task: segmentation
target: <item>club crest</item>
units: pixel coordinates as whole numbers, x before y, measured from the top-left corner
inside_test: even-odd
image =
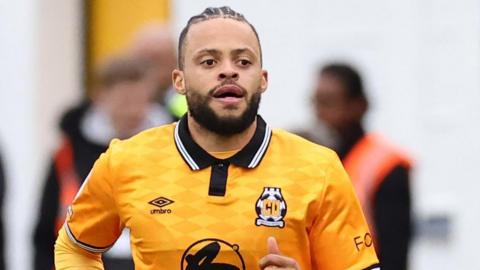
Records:
[[[283,228],[285,225],[284,219],[286,215],[287,211],[287,206],[285,201],[282,195],[280,188],[272,187],[264,187],[263,191],[256,203],[256,210],[257,218],[254,225],[260,226],[275,227]]]

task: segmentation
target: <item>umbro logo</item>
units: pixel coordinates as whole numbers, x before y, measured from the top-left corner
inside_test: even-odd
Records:
[[[173,203],[174,203],[174,201],[164,197],[159,197],[149,202],[149,204],[153,205],[161,209],[151,209],[150,212],[152,214],[168,214],[172,213],[172,210],[170,209],[165,209],[164,207]]]

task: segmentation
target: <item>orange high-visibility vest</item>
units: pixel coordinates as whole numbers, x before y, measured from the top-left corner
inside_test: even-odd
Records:
[[[409,169],[411,166],[411,160],[404,152],[393,145],[380,135],[376,134],[367,134],[357,142],[344,159],[343,164],[352,181],[366,218],[371,232],[375,237],[376,231],[373,214],[374,201],[376,193],[386,176],[396,167],[400,165]]]
[[[80,187],[80,182],[78,174],[75,170],[73,149],[70,141],[68,138],[64,138],[60,148],[55,155],[54,161],[55,167],[59,188],[59,208],[57,214],[56,222],[55,233],[57,233],[64,223],[68,207],[72,202],[76,194]]]

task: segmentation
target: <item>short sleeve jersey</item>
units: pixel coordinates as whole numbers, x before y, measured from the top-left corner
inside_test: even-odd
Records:
[[[182,118],[179,122],[145,131],[125,141],[113,141],[107,151],[99,158],[70,207],[65,227],[68,236],[74,243],[91,252],[104,252],[115,242],[124,227],[129,227],[133,258],[137,269],[193,270],[198,269],[258,269],[258,261],[267,254],[267,237],[274,236],[283,255],[295,258],[302,270],[315,269],[321,270],[340,269],[378,269],[378,262],[372,243],[372,239],[351,183],[335,153],[328,149],[314,144],[282,130],[272,130],[259,115],[255,134],[245,147],[228,159],[216,159],[195,143],[188,132],[187,117]]]

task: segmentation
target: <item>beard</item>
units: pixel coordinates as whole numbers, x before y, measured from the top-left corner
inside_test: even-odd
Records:
[[[220,136],[229,136],[241,133],[247,129],[255,120],[258,113],[259,106],[261,99],[261,93],[259,92],[254,93],[247,102],[247,107],[243,113],[239,116],[219,116],[209,105],[212,98],[210,94],[214,90],[210,90],[208,95],[202,95],[195,91],[188,91],[186,97],[190,115],[204,128]]]

